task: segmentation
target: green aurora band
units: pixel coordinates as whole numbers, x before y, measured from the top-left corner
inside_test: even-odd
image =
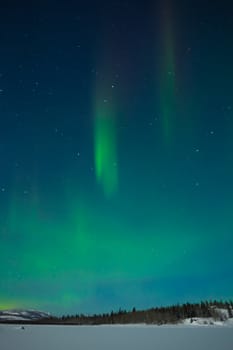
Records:
[[[108,101],[102,99],[101,102],[97,102],[94,125],[94,143],[95,165],[96,178],[101,185],[103,189],[106,196],[108,197],[115,193],[117,189],[118,181],[117,161],[116,140],[116,135],[115,118]]]
[[[9,263],[17,266],[14,273],[8,280],[9,288],[13,282],[15,289],[15,293],[8,294],[8,284],[3,287],[1,298],[2,308],[10,308],[15,306],[24,308],[32,305],[39,308],[50,309],[61,303],[67,310],[72,304],[79,309],[85,300],[94,298],[96,285],[102,281],[132,281],[144,278],[150,278],[156,273],[157,278],[172,277],[174,265],[186,275],[186,269],[181,268],[185,259],[184,253],[191,245],[193,250],[197,251],[200,247],[200,239],[190,227],[183,227],[176,217],[167,225],[160,226],[155,224],[141,235],[141,229],[135,226],[127,225],[123,231],[121,224],[116,224],[115,216],[106,217],[104,221],[100,209],[95,209],[90,199],[84,198],[81,194],[73,193],[73,200],[69,199],[69,214],[65,214],[54,222],[53,217],[43,217],[43,208],[30,201],[22,201],[14,199],[13,209],[9,213],[9,231],[13,237],[19,241],[9,256],[9,247],[3,247],[2,258]],[[26,279],[31,287],[26,291],[22,281]],[[78,280],[76,288],[68,284],[70,280]],[[197,264],[192,272],[202,273]],[[37,299],[33,301],[34,287],[37,291]],[[7,271],[2,271],[2,278],[7,278]],[[20,291],[21,298],[17,296]],[[155,232],[160,232],[159,236]]]

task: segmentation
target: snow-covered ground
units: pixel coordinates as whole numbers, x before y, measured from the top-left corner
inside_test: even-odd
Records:
[[[230,318],[230,316],[228,312],[228,310],[224,309],[216,308],[217,307],[214,308],[219,317],[219,320],[215,320],[215,319],[211,317],[207,318],[195,317],[184,319],[181,323],[182,325],[191,326],[222,326],[233,327],[233,318]]]
[[[232,332],[233,330],[233,318],[229,319],[224,320],[226,321],[221,321],[215,320],[212,318],[204,318],[192,317],[194,318],[189,318],[184,320],[181,324],[183,325],[190,326],[218,326],[222,327],[223,326],[232,327]]]
[[[12,350],[17,349],[32,350],[58,350],[62,349],[77,350],[151,350],[220,350],[233,350],[233,327],[226,324],[219,326],[199,326],[197,327],[184,325],[172,326],[133,325],[121,326],[116,325],[112,326],[56,326],[24,325],[8,325],[0,324],[0,346],[1,350]]]

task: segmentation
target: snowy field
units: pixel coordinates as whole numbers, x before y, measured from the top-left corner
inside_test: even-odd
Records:
[[[22,330],[22,326],[12,325],[0,325],[0,350],[7,350],[21,349],[26,350],[58,350],[62,349],[73,350],[111,350],[168,350],[173,349],[186,350],[233,350],[233,328],[229,326],[187,326],[183,325],[177,326],[145,326],[141,325],[115,326],[48,326],[26,325]]]

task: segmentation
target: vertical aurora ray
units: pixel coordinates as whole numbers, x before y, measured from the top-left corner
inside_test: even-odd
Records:
[[[94,125],[94,143],[95,165],[95,169],[96,177],[98,182],[102,187],[106,196],[108,197],[115,193],[117,189],[118,181],[117,157],[116,142],[116,123],[111,100],[106,100],[98,96],[97,98],[96,105]]]
[[[168,0],[163,1],[161,12],[161,22],[162,50],[162,61],[160,65],[160,111],[162,118],[162,123],[163,133],[164,137],[167,142],[171,141],[175,110],[175,69],[174,46],[174,41],[173,37],[171,9],[170,1]]]
[[[115,87],[116,73],[115,57],[116,57],[115,49],[112,44],[112,39],[107,32],[100,39],[98,43],[98,52],[102,53],[96,56],[96,65],[98,73],[96,76],[94,83],[94,93],[93,100],[94,106],[93,110],[94,120],[94,155],[95,173],[96,179],[103,191],[105,196],[108,198],[116,193],[118,186],[117,150],[116,117],[116,91]]]

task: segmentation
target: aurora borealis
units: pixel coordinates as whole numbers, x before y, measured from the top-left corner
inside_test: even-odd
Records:
[[[99,183],[101,184],[105,194],[110,195],[116,191],[118,179],[117,166],[116,141],[115,128],[116,130],[114,113],[112,110],[112,106],[108,106],[114,102],[112,101],[110,102],[103,93],[102,97],[97,95],[97,101],[95,110],[94,133],[94,141],[95,167],[96,177]],[[113,88],[114,84],[110,87]]]
[[[0,182],[0,309],[19,308],[33,308],[57,314],[82,312],[91,313],[134,307],[140,308],[205,299],[233,298],[233,253],[233,84],[232,5],[224,1],[214,3],[207,1],[147,1],[135,3],[127,1],[102,1],[92,4],[74,1],[51,1],[29,4],[23,1],[0,5],[0,121],[0,159],[1,163]]]

